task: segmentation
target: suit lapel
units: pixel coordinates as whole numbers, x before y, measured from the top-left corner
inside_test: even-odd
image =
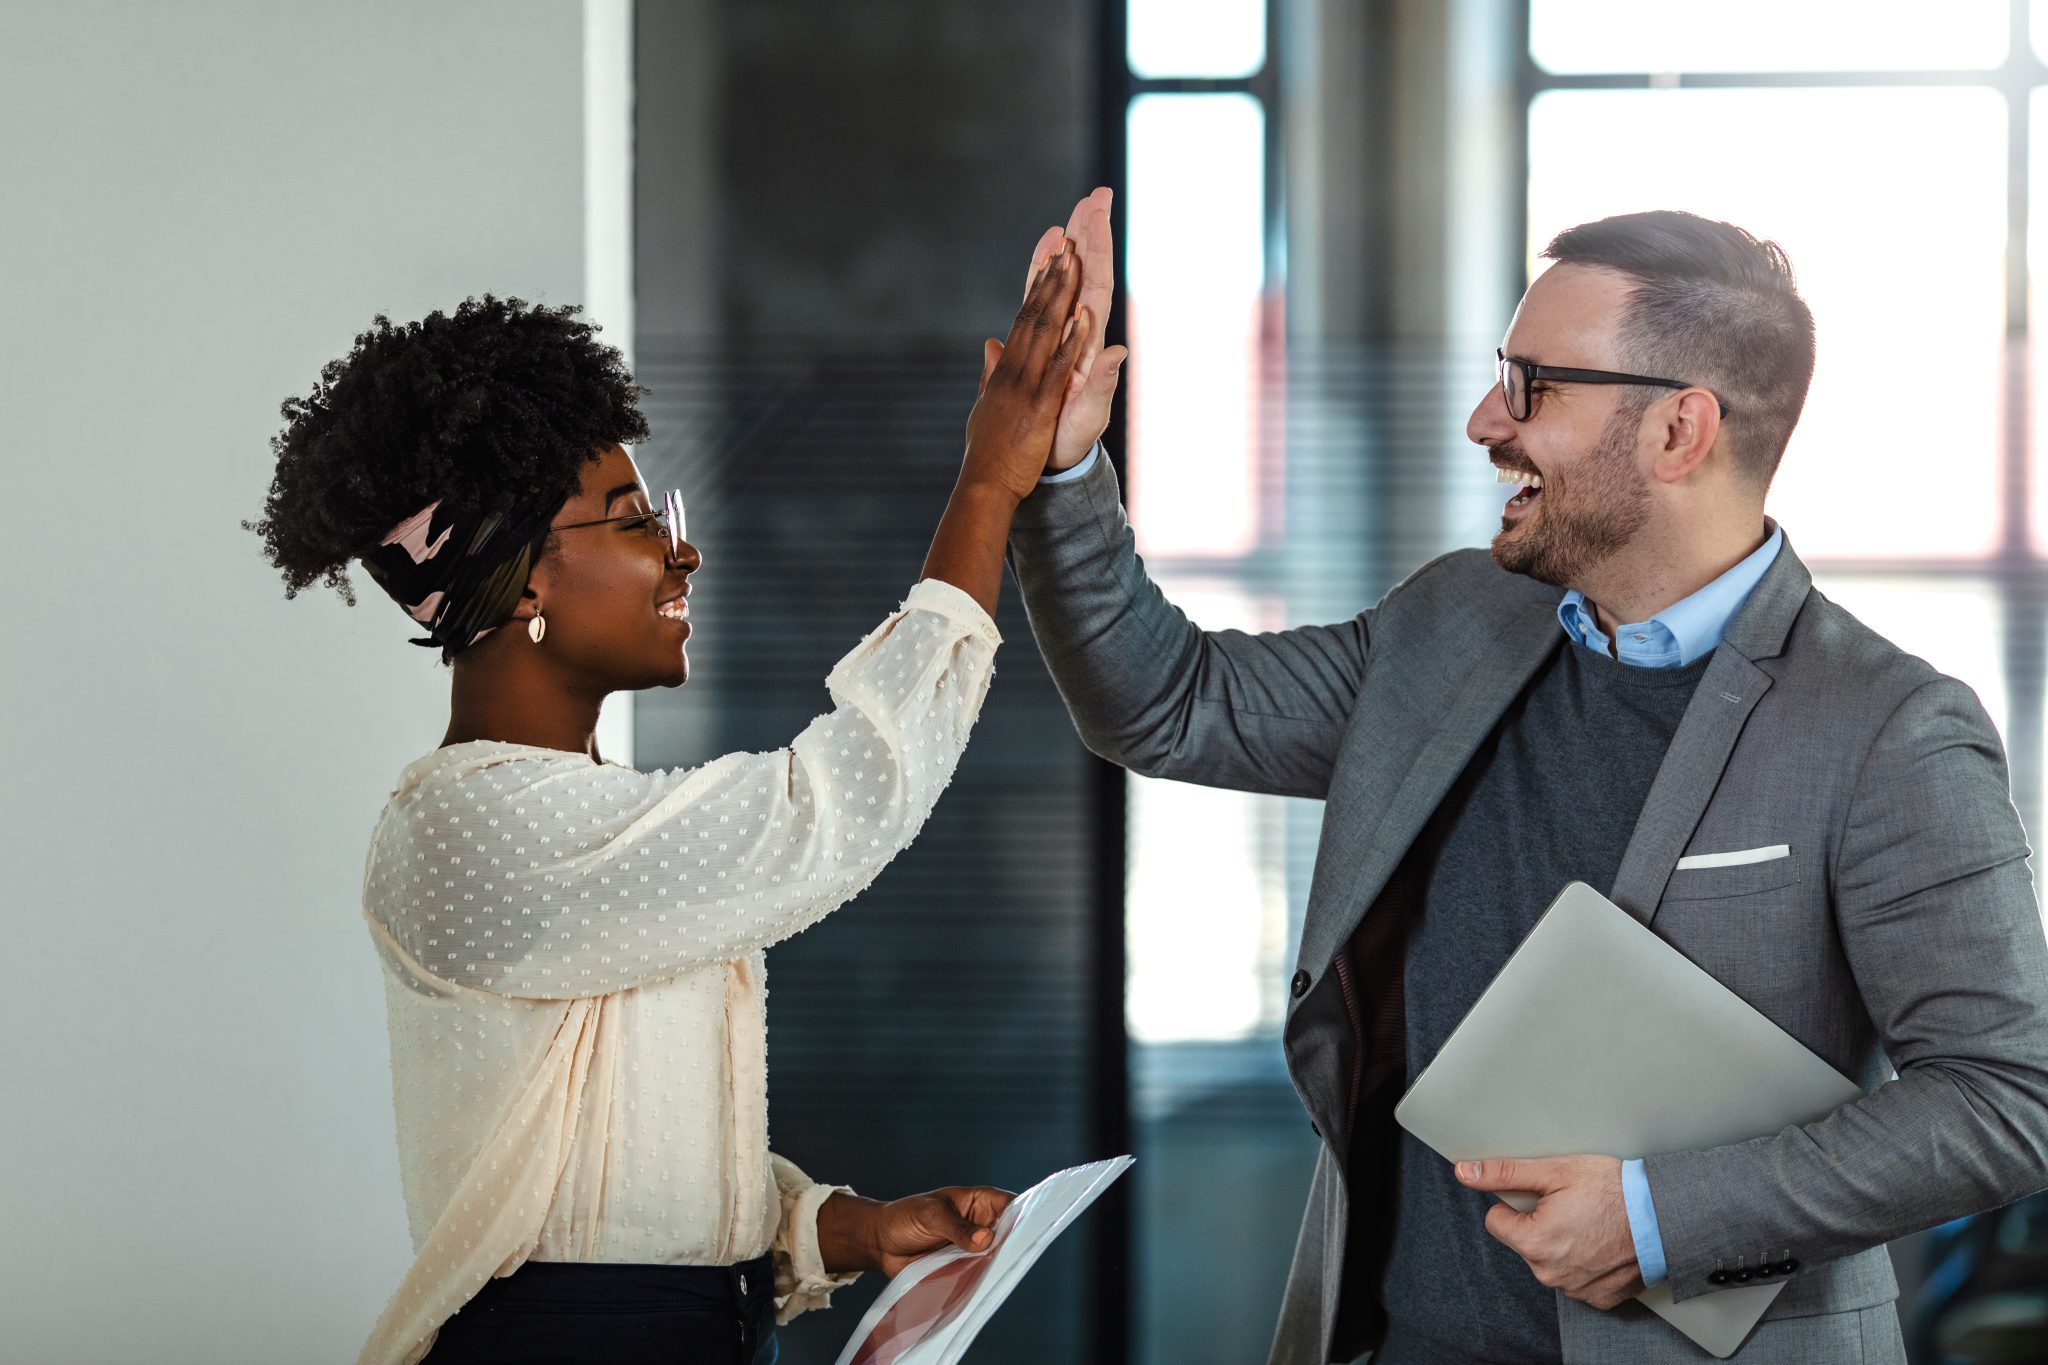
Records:
[[[1751,711],[1771,684],[1771,678],[1725,641],[1717,648],[1683,716],[1654,779],[1616,876],[1610,899],[1646,923],[1653,918],[1667,881],[1719,782],[1733,748]]]
[[[1510,602],[1488,642],[1445,663],[1441,672],[1386,667],[1369,674],[1333,785],[1303,932],[1299,964],[1319,980],[1471,757],[1540,665],[1564,642],[1552,597],[1538,593]],[[1674,867],[1704,812],[1745,723],[1772,680],[1755,662],[1779,656],[1811,589],[1811,577],[1788,538],[1776,559],[1729,625],[1660,767],[1616,877],[1612,899],[1648,922]],[[1417,689],[1447,696],[1435,725],[1415,724]]]
[[[1686,711],[1656,775],[1616,877],[1611,899],[1647,924],[1653,919],[1672,871],[1705,812],[1748,718],[1773,681],[1754,661],[1778,656],[1811,589],[1811,575],[1793,552],[1789,539],[1728,627]]]
[[[1552,600],[1524,595],[1509,608],[1496,631],[1478,651],[1450,662],[1448,676],[1419,679],[1433,693],[1418,708],[1412,697],[1419,678],[1403,670],[1383,669],[1362,692],[1339,772],[1344,776],[1331,796],[1305,922],[1300,964],[1319,980],[1467,763],[1536,670],[1565,642]],[[1418,710],[1440,716],[1434,725],[1413,723]],[[1390,688],[1412,689],[1407,699],[1384,694]]]

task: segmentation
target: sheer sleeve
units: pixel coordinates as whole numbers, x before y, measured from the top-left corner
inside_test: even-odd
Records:
[[[524,748],[419,788],[373,842],[368,906],[419,964],[455,984],[521,998],[574,999],[654,983],[695,966],[731,960],[795,934],[856,895],[913,839],[951,778],[987,691],[1000,635],[978,603],[950,584],[928,579],[915,586],[901,607],[832,668],[826,683],[835,708],[808,725],[789,747],[767,753],[727,755],[696,768],[644,772]]]

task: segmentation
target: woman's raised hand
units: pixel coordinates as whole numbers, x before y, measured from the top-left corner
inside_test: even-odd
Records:
[[[1107,427],[1122,367],[1129,353],[1124,346],[1106,346],[1106,327],[1113,304],[1115,259],[1110,217],[1113,195],[1108,187],[1098,187],[1076,205],[1064,231],[1056,227],[1047,229],[1035,246],[1026,286],[1027,292],[1048,254],[1066,240],[1079,252],[1082,276],[1078,307],[1085,310],[1093,328],[1073,367],[1046,474],[1064,471],[1084,461]]]
[[[1040,242],[1045,261],[1031,281],[1007,342],[987,341],[979,396],[967,422],[967,443],[961,471],[926,558],[922,577],[954,584],[993,615],[1002,582],[1004,548],[1016,511],[1048,468],[1079,370],[1101,354],[1099,319],[1083,296],[1083,278],[1095,253],[1083,243],[1080,249],[1056,230]],[[1097,365],[1101,381],[1114,389],[1114,368]],[[1106,257],[1106,211],[1102,223]],[[1096,386],[1083,380],[1082,392]]]
[[[986,342],[980,393],[967,422],[967,446],[959,483],[999,489],[1019,503],[1029,495],[1045,471],[1077,361],[1095,333],[1089,309],[1075,307],[1082,283],[1082,260],[1070,241],[1062,241],[1032,284],[1005,343]]]

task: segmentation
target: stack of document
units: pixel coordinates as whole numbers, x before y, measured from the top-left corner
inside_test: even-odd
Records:
[[[1057,1172],[1017,1197],[998,1220],[990,1249],[975,1254],[951,1246],[920,1258],[897,1274],[870,1308],[837,1361],[837,1365],[957,1365],[977,1333],[1053,1240],[1134,1162],[1129,1155]]]

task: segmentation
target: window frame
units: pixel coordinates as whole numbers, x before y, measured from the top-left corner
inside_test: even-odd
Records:
[[[1806,561],[1815,575],[1840,579],[1906,576],[1990,586],[2002,620],[2002,672],[2008,703],[1999,723],[2007,751],[2013,800],[2027,828],[2039,828],[2044,784],[2044,705],[2048,705],[2048,554],[2038,547],[2034,522],[2034,440],[2031,397],[2032,286],[2028,250],[2031,225],[2033,113],[2036,98],[2048,99],[2048,64],[2035,49],[2032,0],[2007,0],[2009,47],[2000,66],[1970,70],[1912,70],[1554,73],[1537,64],[1531,48],[1532,0],[1514,8],[1519,73],[1510,183],[1519,201],[1519,222],[1528,223],[1531,167],[1530,112],[1537,98],[1553,91],[1965,88],[1988,89],[2004,99],[2007,116],[2007,217],[1998,489],[2000,508],[1998,544],[1988,555],[1927,559],[1817,557]],[[1525,226],[1505,266],[1517,298],[1528,286]],[[2048,525],[2039,540],[2048,545]]]

